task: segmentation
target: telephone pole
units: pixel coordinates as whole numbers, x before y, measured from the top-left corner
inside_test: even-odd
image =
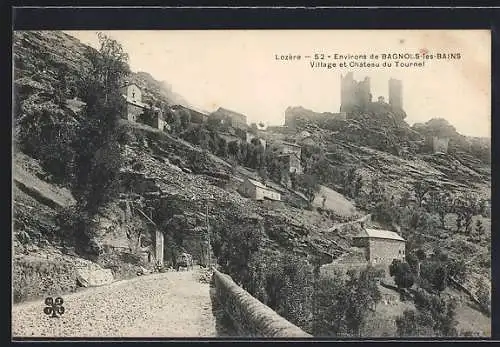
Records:
[[[208,201],[206,204],[206,223],[208,242],[208,252],[207,250],[208,265],[210,268],[211,264],[211,251],[210,232],[209,228],[208,209]]]

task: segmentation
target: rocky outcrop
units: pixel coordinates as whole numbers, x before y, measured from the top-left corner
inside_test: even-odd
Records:
[[[245,336],[280,338],[307,338],[312,336],[280,316],[270,308],[252,296],[233,281],[231,277],[214,269],[214,279],[217,295],[221,302],[225,313],[229,316],[236,327],[240,335]]]

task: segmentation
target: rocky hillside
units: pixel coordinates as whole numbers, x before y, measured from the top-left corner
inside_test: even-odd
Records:
[[[434,154],[426,146],[425,137],[434,134],[444,135],[443,131],[435,130],[434,121],[430,121],[425,125],[418,125],[411,127],[402,119],[397,120],[390,112],[370,112],[349,113],[346,121],[321,122],[306,120],[298,123],[296,134],[288,134],[284,139],[322,150],[330,165],[337,167],[357,167],[367,180],[377,178],[393,190],[396,194],[403,189],[408,189],[410,184],[418,180],[425,180],[434,185],[478,193],[485,199],[490,199],[491,168],[489,159],[490,149],[489,139],[474,139],[458,134],[454,128],[447,134],[451,139],[449,154]],[[458,143],[458,139],[462,139],[467,145]],[[482,156],[477,155],[478,150],[482,152]]]
[[[61,31],[24,31],[22,32],[14,32],[13,39],[13,50],[15,87],[20,97],[24,95],[41,94],[50,98],[64,81],[64,88],[68,90],[70,96],[79,97],[77,82],[89,63],[85,55],[85,51],[94,49],[83,44],[77,39]],[[135,82],[145,90],[144,101],[156,104],[164,103],[170,105],[177,104],[188,105],[187,101],[173,91],[171,86],[166,82],[159,82],[146,72],[132,72],[129,78],[129,82]]]

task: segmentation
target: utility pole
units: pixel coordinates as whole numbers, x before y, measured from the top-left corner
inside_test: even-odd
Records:
[[[211,248],[210,235],[208,215],[208,201],[206,204],[206,224],[208,240],[208,250],[207,254],[208,260],[208,265],[211,266],[211,252],[210,254]]]

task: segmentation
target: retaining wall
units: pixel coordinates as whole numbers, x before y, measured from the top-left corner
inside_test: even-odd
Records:
[[[280,316],[270,308],[252,296],[233,281],[231,277],[214,269],[214,279],[218,301],[232,321],[239,334],[246,337],[268,337],[307,338],[312,336]]]

